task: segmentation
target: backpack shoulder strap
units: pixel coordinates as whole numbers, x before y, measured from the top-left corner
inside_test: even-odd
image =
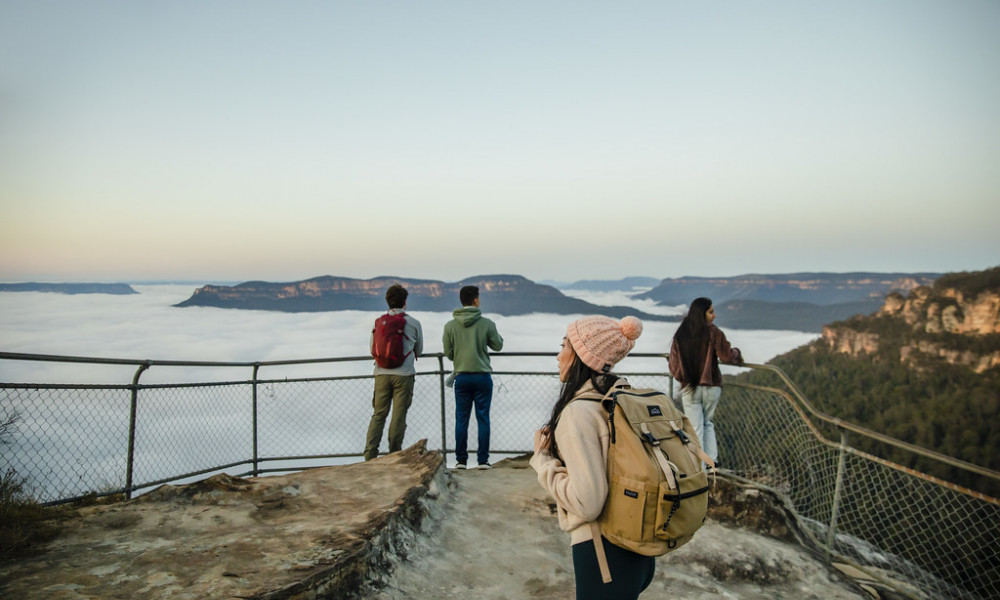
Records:
[[[613,405],[609,403],[613,400],[616,393],[620,391],[631,387],[625,379],[620,378],[612,385],[606,395],[594,389],[576,397],[571,401],[581,400],[598,401],[603,403],[605,409],[609,412],[613,412]]]
[[[603,407],[609,414],[609,421],[612,443],[614,443],[615,432],[614,425],[614,413],[616,401],[616,395],[619,391],[630,387],[627,381],[620,378],[611,388],[608,393],[603,395],[596,391],[585,394],[575,399],[583,399],[601,402]],[[600,524],[596,521],[591,521],[590,526],[597,560],[603,583],[607,584],[613,581],[603,544]]]
[[[610,573],[609,564],[607,560],[603,545],[600,525],[595,521],[591,521],[590,526],[595,547],[595,551],[603,582],[606,584],[611,582],[612,578]]]

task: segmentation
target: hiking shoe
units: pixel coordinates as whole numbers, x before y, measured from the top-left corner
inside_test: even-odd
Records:
[[[464,463],[457,463],[455,467],[455,469],[463,470],[467,468],[466,464]]]
[[[478,465],[478,469],[481,470],[486,470],[491,469],[491,465],[488,463],[482,463]]]

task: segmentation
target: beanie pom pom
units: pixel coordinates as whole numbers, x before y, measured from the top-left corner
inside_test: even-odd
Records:
[[[637,318],[633,316],[626,316],[621,321],[621,331],[628,340],[634,341],[641,335],[643,328],[641,321]]]

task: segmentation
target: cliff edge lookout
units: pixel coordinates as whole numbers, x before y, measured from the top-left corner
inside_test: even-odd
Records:
[[[490,471],[448,472],[439,453],[426,451],[421,442],[404,451],[364,463],[314,469],[281,476],[241,479],[219,475],[185,486],[164,486],[128,502],[75,508],[61,535],[34,555],[6,562],[0,568],[0,591],[4,597],[25,599],[144,598],[156,599],[211,598],[299,599],[311,598],[408,599],[564,599],[572,596],[573,576],[568,538],[560,531],[549,500],[524,459],[506,459]],[[797,534],[785,519],[781,505],[757,491],[720,480],[712,505],[723,502],[691,544],[659,560],[656,578],[646,596],[657,597],[766,599],[781,598],[850,598],[894,597],[869,583],[860,585],[794,542]]]

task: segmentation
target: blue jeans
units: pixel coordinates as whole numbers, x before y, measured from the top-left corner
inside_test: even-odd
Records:
[[[718,449],[713,420],[714,416],[721,394],[722,388],[715,386],[699,386],[693,390],[689,387],[681,388],[683,409],[693,427],[704,452],[714,461],[718,459]]]
[[[456,403],[455,444],[456,459],[458,463],[468,463],[468,430],[471,413],[474,406],[478,430],[478,442],[477,457],[479,465],[488,463],[490,439],[490,410],[493,387],[492,379],[490,373],[459,373],[454,380],[454,391]]]

